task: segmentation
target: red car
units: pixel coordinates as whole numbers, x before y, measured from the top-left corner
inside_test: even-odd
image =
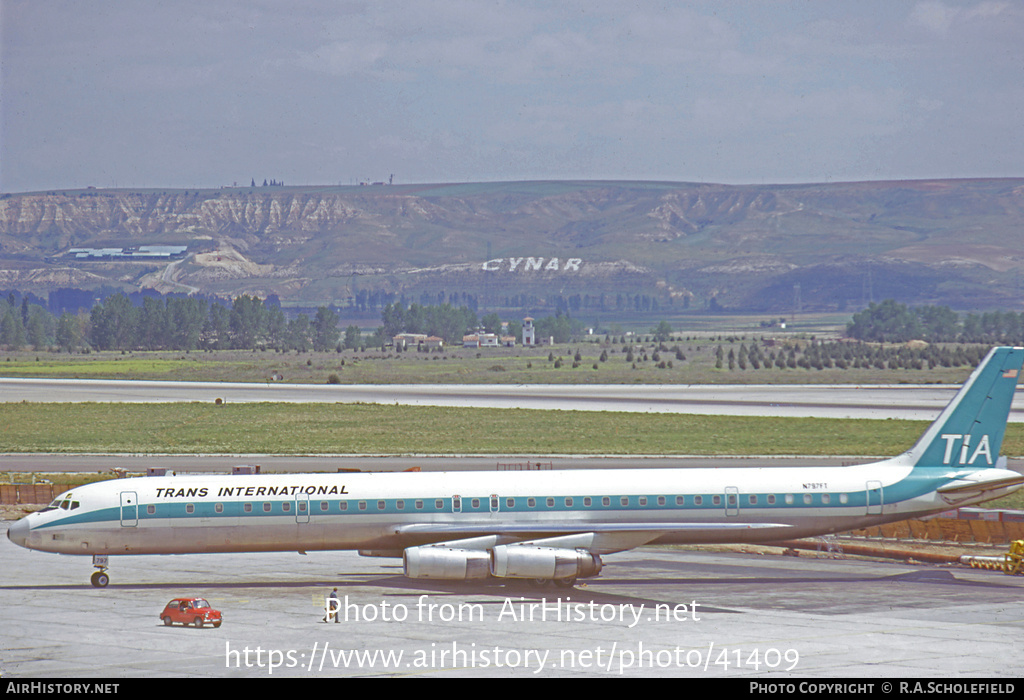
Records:
[[[215,627],[219,627],[223,619],[220,611],[211,608],[208,602],[201,598],[178,598],[170,601],[165,607],[160,616],[165,625],[169,626],[175,623],[180,623],[184,625],[193,625],[198,628],[210,623]]]

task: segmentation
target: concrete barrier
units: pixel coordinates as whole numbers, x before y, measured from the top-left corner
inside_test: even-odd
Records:
[[[6,484],[0,485],[0,504],[7,505],[34,504],[48,504],[58,495],[72,487],[67,484],[59,483],[46,483],[44,484]]]

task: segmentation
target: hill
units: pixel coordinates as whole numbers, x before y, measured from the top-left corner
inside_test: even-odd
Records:
[[[150,288],[163,292],[278,295],[285,305],[307,306],[328,303],[370,311],[395,298],[421,303],[469,303],[483,309],[662,312],[687,308],[772,313],[857,309],[872,299],[894,298],[908,304],[946,304],[958,309],[1019,308],[1024,282],[1024,178],[747,186],[661,182],[529,182],[341,187],[263,187],[210,190],[78,190],[0,195],[0,288],[43,294],[58,288]]]

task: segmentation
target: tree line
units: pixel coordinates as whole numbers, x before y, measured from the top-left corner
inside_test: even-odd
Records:
[[[289,320],[280,307],[248,295],[237,296],[230,305],[199,298],[144,298],[138,307],[122,292],[96,303],[88,313],[52,315],[41,305],[30,303],[26,296],[19,305],[12,293],[0,301],[0,346],[16,349],[29,345],[35,348],[56,347],[64,351],[83,349],[110,350],[184,350],[215,349],[334,350],[340,342],[337,313],[325,306],[320,307],[312,318],[302,313]]]
[[[906,342],[910,340],[923,340],[927,342],[951,342],[1014,345],[1024,343],[1024,313],[1017,314],[1011,311],[997,311],[981,313],[968,313],[963,318],[946,306],[924,306],[911,308],[890,299],[877,304],[873,303],[866,309],[854,315],[852,321],[847,324],[846,335],[855,339],[874,342]]]

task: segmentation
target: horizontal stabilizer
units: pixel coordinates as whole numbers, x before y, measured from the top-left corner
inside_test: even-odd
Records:
[[[945,497],[951,497],[955,500],[997,490],[1024,484],[1024,474],[1015,474],[993,479],[984,477],[985,472],[977,472],[977,473],[969,475],[938,488],[937,492],[947,500],[952,500]],[[985,470],[990,472],[995,470]]]

